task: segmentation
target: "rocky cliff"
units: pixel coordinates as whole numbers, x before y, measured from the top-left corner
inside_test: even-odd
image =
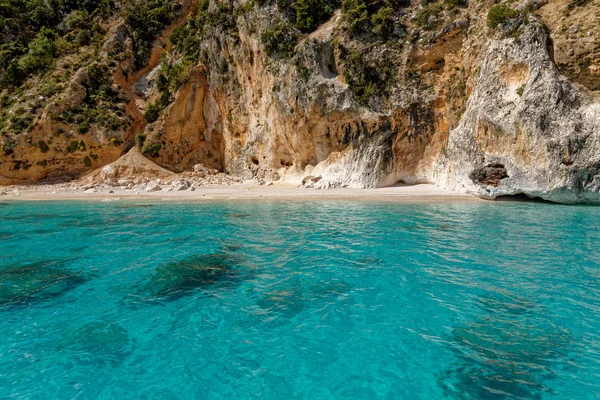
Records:
[[[3,90],[5,120],[0,158],[0,174],[5,182],[32,181],[59,176],[76,176],[109,163],[135,145],[154,162],[173,172],[191,171],[198,164],[242,178],[263,181],[284,180],[309,187],[378,187],[404,183],[427,182],[489,198],[519,194],[567,203],[600,201],[600,29],[596,16],[600,9],[600,1],[534,0],[500,3],[471,1],[374,2],[347,0],[341,2],[219,2],[181,3],[169,25],[158,35],[145,66],[135,66],[136,35],[118,13],[106,20],[106,34],[98,42],[93,61],[85,49],[69,56],[81,64],[64,83],[52,96],[43,96],[37,86],[66,67],[60,63],[45,75],[29,78],[19,96]],[[81,127],[75,112],[89,105],[91,95],[105,103],[109,114]],[[31,115],[23,131],[14,128],[17,113]],[[314,5],[308,19],[303,4]]]

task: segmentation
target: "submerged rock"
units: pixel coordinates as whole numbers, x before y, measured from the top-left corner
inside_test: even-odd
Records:
[[[64,261],[44,261],[13,267],[0,267],[0,305],[15,305],[35,303],[60,296],[87,281],[85,275],[78,273],[67,268]]]
[[[455,360],[439,378],[439,384],[443,388],[445,396],[458,399],[495,399],[516,398],[541,399],[552,392],[546,382],[555,375],[553,368],[560,364],[561,358],[566,364],[570,339],[568,334],[552,325],[544,325],[540,319],[539,310],[535,310],[533,304],[525,300],[512,301],[483,298],[478,301],[482,306],[483,314],[453,329],[448,341],[451,350],[455,356]]]
[[[131,342],[130,337],[126,329],[114,322],[104,322],[99,321],[89,323],[74,331],[70,332],[57,343],[56,347],[59,352],[67,353],[80,364],[108,365],[113,366],[120,364],[123,360],[131,351]]]
[[[306,296],[303,290],[298,288],[292,288],[289,290],[280,290],[269,293],[257,300],[256,305],[263,311],[260,311],[268,316],[276,314],[280,314],[287,317],[291,317],[300,313],[305,308]]]
[[[233,257],[218,253],[193,256],[182,260],[169,262],[158,267],[154,274],[142,292],[146,295],[154,299],[167,300],[174,300],[189,294],[197,289],[213,285],[222,282],[230,282],[237,277],[236,262]]]

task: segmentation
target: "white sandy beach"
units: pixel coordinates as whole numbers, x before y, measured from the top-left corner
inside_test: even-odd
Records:
[[[163,201],[256,200],[260,199],[281,200],[337,200],[341,199],[371,201],[426,202],[467,201],[480,201],[474,196],[442,189],[432,184],[402,185],[377,189],[337,188],[319,189],[314,186],[322,177],[307,178],[301,183],[288,180],[268,181],[255,179],[247,181],[213,170],[202,168],[198,171],[176,174],[161,167],[141,155],[137,149],[133,147],[125,156],[106,166],[76,180],[5,186],[0,186],[0,201],[19,200],[43,201],[48,200],[81,200],[104,201],[134,200],[138,199]]]
[[[474,196],[440,189],[436,186],[427,184],[394,186],[386,188],[368,189],[339,188],[326,190],[303,188],[282,184],[275,184],[271,186],[263,186],[252,183],[239,183],[239,184],[205,186],[198,187],[193,190],[175,190],[171,187],[165,187],[155,191],[146,191],[134,188],[103,186],[92,189],[76,188],[64,184],[54,185],[8,186],[0,187],[0,201],[15,200],[41,201],[46,200],[83,200],[106,201],[131,200],[139,199],[165,201],[198,201],[221,200],[257,200],[261,199],[276,200],[348,200],[414,202],[483,201]]]
[[[181,201],[237,200],[256,200],[260,199],[279,200],[354,200],[377,201],[420,202],[460,201],[480,201],[478,197],[440,189],[436,186],[425,184],[374,189],[357,189],[345,188],[324,190],[293,187],[284,185],[262,186],[251,183],[240,183],[242,184],[205,186],[199,187],[193,191],[188,191],[163,189],[150,192],[120,187],[98,187],[93,190],[75,189],[61,185],[8,186],[0,188],[0,201],[11,200],[97,200],[110,201],[144,199],[148,200]]]

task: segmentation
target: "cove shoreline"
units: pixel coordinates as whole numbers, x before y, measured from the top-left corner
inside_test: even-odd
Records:
[[[261,186],[254,184],[241,184],[206,186],[200,187],[193,191],[176,191],[162,190],[149,192],[137,191],[116,187],[105,187],[91,193],[83,189],[62,188],[58,186],[48,185],[24,186],[8,186],[0,188],[0,201],[113,201],[144,200],[186,202],[264,200],[293,201],[345,200],[362,201],[416,203],[447,202],[481,202],[486,201],[476,196],[445,190],[431,184],[399,185],[391,187],[368,189],[345,188],[323,189],[302,188],[281,184],[269,186]]]

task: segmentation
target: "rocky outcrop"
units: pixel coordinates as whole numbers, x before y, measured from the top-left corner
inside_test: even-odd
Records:
[[[186,82],[179,91],[174,103],[166,110],[159,126],[153,128],[161,134],[156,138],[162,142],[163,149],[154,161],[171,170],[177,172],[190,171],[197,164],[201,163],[209,168],[224,170],[224,144],[222,124],[214,99],[207,91],[207,81],[205,68],[201,66],[196,66],[190,72]]]
[[[467,103],[467,108],[459,126],[450,132],[447,149],[439,158],[433,180],[448,188],[475,193],[486,198],[519,194],[565,203],[600,202],[600,103],[582,88],[577,86],[562,75],[553,63],[547,51],[547,36],[539,24],[531,23],[523,32],[518,43],[511,39],[492,41],[481,66],[480,76]]]
[[[101,168],[88,175],[82,179],[83,183],[93,184],[104,183],[115,183],[121,180],[132,181],[136,181],[152,179],[171,179],[175,178],[176,174],[155,164],[140,154],[138,148],[132,148],[128,153],[116,161]]]

